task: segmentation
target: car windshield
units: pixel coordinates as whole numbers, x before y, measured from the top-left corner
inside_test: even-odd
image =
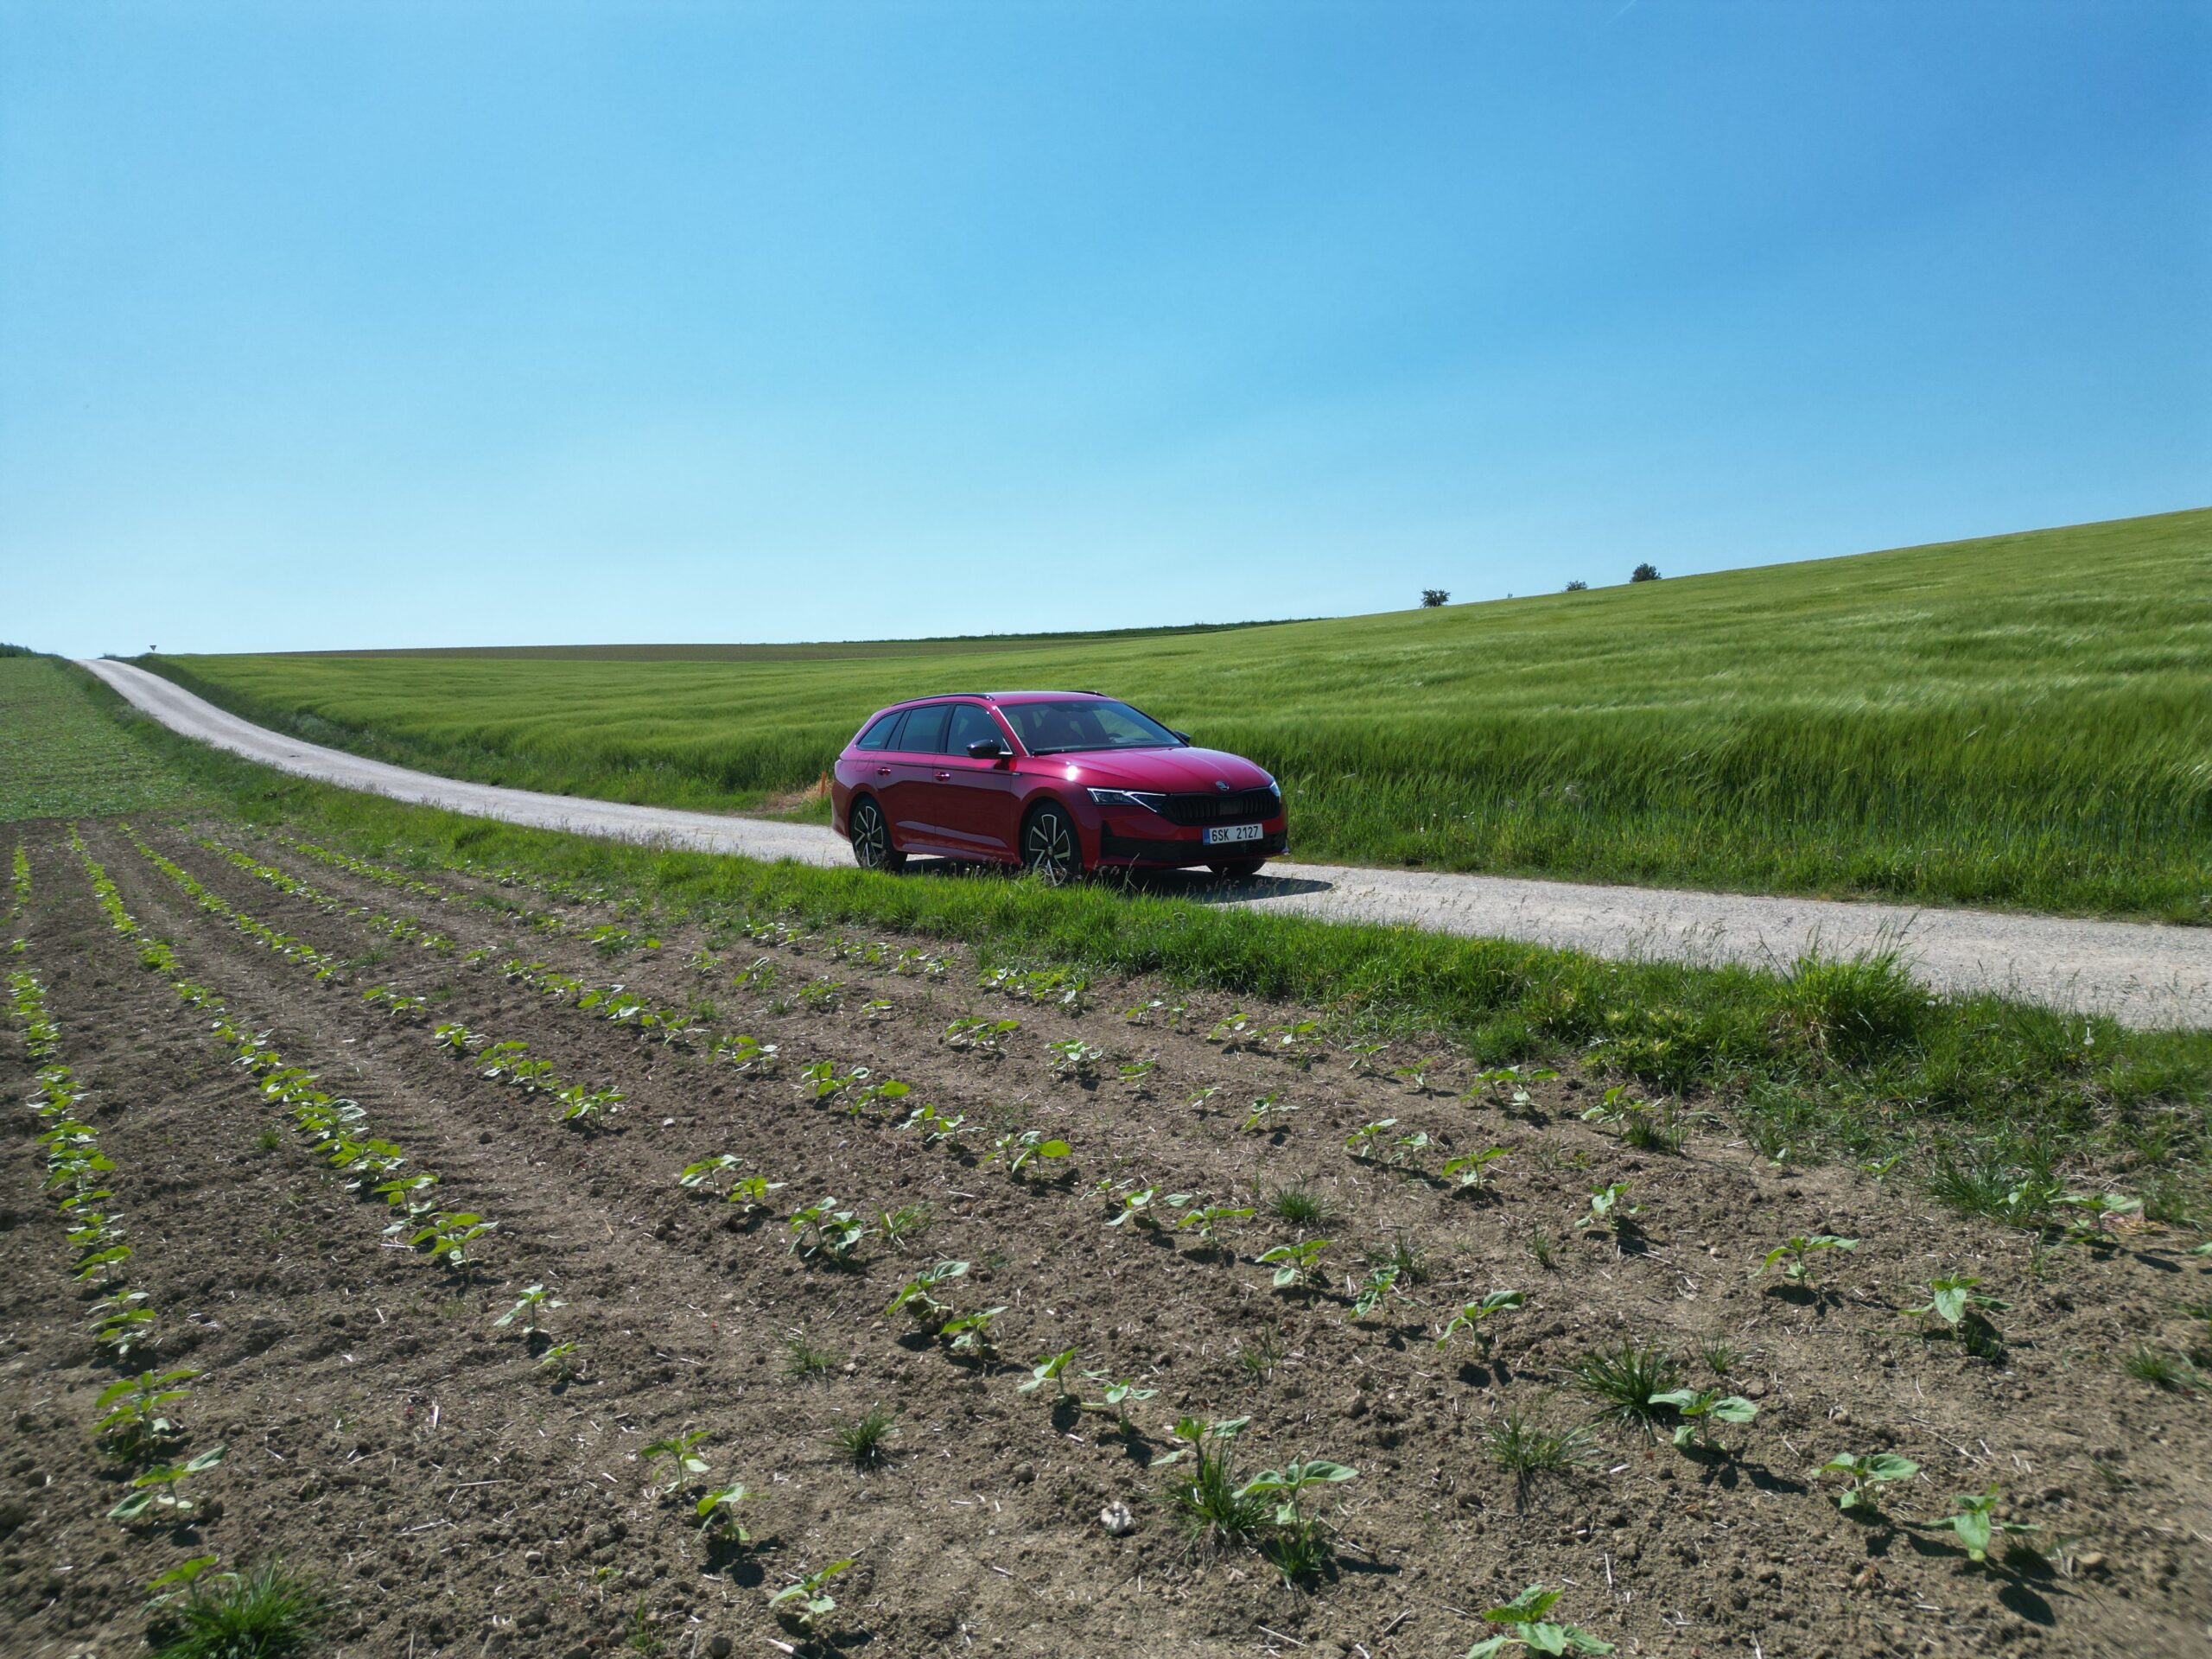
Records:
[[[1000,709],[1032,755],[1100,750],[1181,747],[1182,741],[1169,730],[1125,703],[1104,700],[1072,700],[1003,703]]]

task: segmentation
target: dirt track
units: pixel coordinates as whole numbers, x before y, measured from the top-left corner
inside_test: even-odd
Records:
[[[2043,1005],[2107,1014],[2139,1027],[2212,1025],[2212,930],[1868,904],[1305,864],[1278,864],[1270,877],[1225,890],[1205,880],[1165,878],[1159,885],[1194,899],[1564,946],[1611,957],[1658,957],[1707,962],[1787,963],[1810,948],[1846,955],[1891,944],[1902,946],[1919,979],[1940,990],[1995,990]],[[178,731],[272,766],[332,784],[517,823],[827,867],[850,862],[847,848],[826,828],[539,793],[449,779],[315,746],[251,724],[135,665],[101,659],[83,664],[142,709]]]

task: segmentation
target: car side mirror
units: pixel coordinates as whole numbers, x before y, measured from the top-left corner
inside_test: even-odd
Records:
[[[1185,732],[1171,728],[1171,734],[1186,746],[1192,743],[1191,736]]]
[[[1008,751],[1001,741],[995,739],[984,739],[969,744],[967,752],[970,758],[980,760],[1000,760],[1007,758]]]

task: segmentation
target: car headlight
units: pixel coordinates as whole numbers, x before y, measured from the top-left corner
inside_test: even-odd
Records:
[[[1279,782],[1271,778],[1268,781],[1267,787],[1279,802],[1282,797],[1282,791]]]
[[[1092,787],[1086,791],[1095,804],[1103,806],[1132,806],[1156,813],[1163,812],[1166,793],[1109,788]]]

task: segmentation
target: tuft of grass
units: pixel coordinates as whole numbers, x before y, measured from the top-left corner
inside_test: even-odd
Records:
[[[1625,1342],[1614,1348],[1587,1351],[1573,1362],[1569,1370],[1579,1385],[1598,1403],[1600,1415],[1639,1428],[1650,1436],[1664,1408],[1652,1405],[1652,1396],[1678,1389],[1682,1376],[1678,1362],[1662,1349],[1640,1348]]]
[[[1482,1430],[1484,1451],[1492,1461],[1512,1474],[1522,1489],[1538,1474],[1562,1471],[1591,1464],[1598,1459],[1598,1449],[1587,1429],[1579,1425],[1556,1429],[1548,1427],[1541,1408],[1510,1404]]]
[[[1700,1338],[1699,1345],[1700,1357],[1711,1374],[1716,1377],[1725,1378],[1733,1368],[1739,1356],[1734,1346],[1723,1337],[1710,1335]]]
[[[1279,1365],[1285,1357],[1286,1351],[1281,1333],[1272,1326],[1262,1326],[1245,1342],[1234,1351],[1232,1357],[1242,1369],[1255,1377],[1266,1377]]]
[[[1432,1266],[1427,1252],[1401,1232],[1394,1232],[1386,1240],[1363,1251],[1363,1258],[1370,1267],[1396,1268],[1401,1284],[1412,1285],[1424,1282],[1431,1276]]]
[[[1332,1224],[1341,1212],[1338,1202],[1305,1181],[1294,1181],[1276,1187],[1266,1195],[1263,1206],[1268,1213],[1304,1227],[1319,1227]]]
[[[1555,1252],[1554,1243],[1548,1231],[1540,1225],[1532,1229],[1528,1243],[1528,1250],[1530,1257],[1541,1267],[1549,1270],[1555,1266]]]
[[[2123,1353],[2121,1365],[2126,1374],[2164,1392],[2180,1392],[2194,1384],[2195,1377],[2184,1361],[2148,1344],[2138,1344]]]
[[[306,1650],[328,1612],[326,1602],[307,1581],[272,1560],[248,1573],[221,1575],[205,1589],[196,1584],[183,1598],[160,1608],[154,1627],[163,1634],[153,1645],[153,1659],[284,1659]]]
[[[828,1374],[841,1363],[840,1357],[816,1344],[804,1331],[792,1331],[784,1340],[786,1355],[785,1368],[787,1376],[817,1377]]]
[[[876,1404],[858,1418],[832,1431],[828,1439],[856,1466],[865,1469],[880,1465],[888,1455],[889,1442],[899,1434],[896,1412]]]

